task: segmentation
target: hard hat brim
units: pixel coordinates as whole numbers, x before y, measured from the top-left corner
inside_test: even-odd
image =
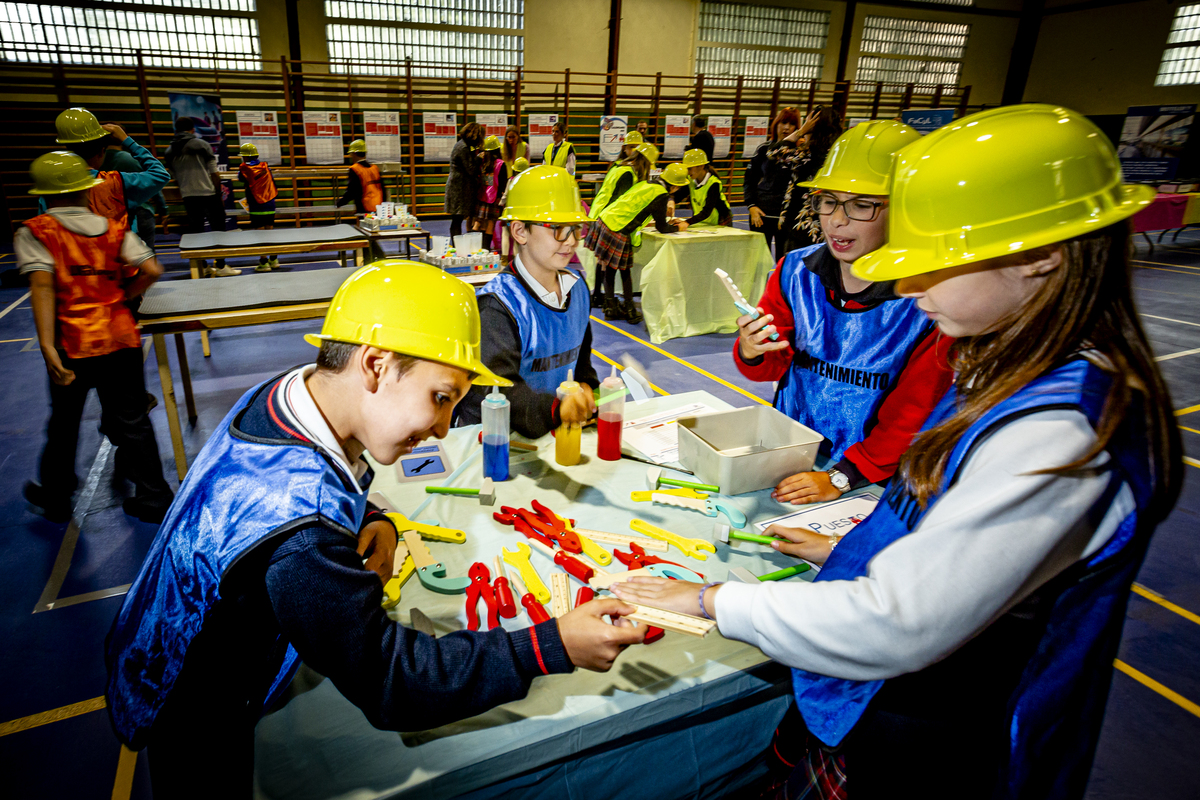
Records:
[[[890,196],[890,186],[867,180],[846,179],[840,180],[814,180],[797,183],[797,186],[809,189],[850,193],[867,196]]]
[[[497,375],[477,359],[466,365],[420,356],[413,355],[412,357],[443,364],[461,369],[466,369],[476,374],[472,381],[472,385],[509,387],[513,385],[512,381]],[[316,333],[308,333],[303,336],[304,340],[309,344],[319,348],[324,341],[342,341],[326,334]],[[362,343],[348,342],[357,346]],[[409,355],[394,350],[400,355]]]
[[[80,137],[70,138],[56,138],[55,142],[59,144],[65,144],[82,143],[90,141],[94,141],[110,135],[108,131],[101,129],[100,134],[84,138]]]
[[[69,194],[92,188],[104,182],[100,177],[94,177],[90,183],[73,188],[67,188],[56,190],[40,190],[32,187],[27,193],[31,195],[46,196]]]
[[[558,211],[527,214],[503,213],[499,220],[508,222],[515,221],[520,221],[554,223],[587,223],[591,221],[586,214],[580,212]]]

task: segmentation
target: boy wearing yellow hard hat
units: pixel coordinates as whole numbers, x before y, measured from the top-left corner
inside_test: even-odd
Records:
[[[259,153],[256,145],[251,142],[240,145],[239,154],[242,160],[238,170],[239,179],[243,184],[250,221],[250,228],[268,230],[274,227],[276,207],[275,203],[278,193],[270,167],[266,162],[259,159]],[[264,272],[279,268],[278,255],[261,256],[256,272]]]
[[[381,730],[421,730],[461,719],[525,696],[534,677],[584,668],[606,671],[624,645],[641,640],[638,628],[606,625],[600,615],[631,613],[633,609],[611,599],[581,606],[566,616],[519,631],[457,632],[436,639],[390,621],[382,607],[383,581],[392,577],[397,530],[366,501],[373,475],[363,455],[389,466],[427,438],[447,435],[453,410],[472,385],[508,385],[481,361],[479,316],[472,287],[433,266],[387,259],[358,270],[337,290],[320,334],[304,337],[320,348],[315,364],[293,369],[248,391],[232,408],[195,460],[118,614],[107,642],[107,704],[119,738],[134,750],[147,746],[155,795],[217,797],[251,791],[254,726],[290,683],[301,659],[325,676]]]
[[[629,159],[633,154],[635,148],[639,145],[645,142],[643,134],[636,130],[626,132],[622,148],[621,159]]]
[[[101,402],[104,432],[117,447],[116,462],[118,474],[136,484],[136,495],[123,503],[126,512],[150,523],[160,521],[172,499],[172,491],[164,478],[153,428],[148,417],[139,330],[127,302],[139,296],[162,275],[162,268],[144,242],[126,226],[90,211],[89,192],[106,185],[77,154],[54,151],[35,159],[30,171],[34,185],[30,193],[46,201],[49,211],[26,222],[13,237],[19,271],[30,279],[31,301],[38,341],[50,379],[51,413],[37,481],[26,484],[25,497],[51,521],[64,523],[71,518],[71,497],[78,485],[75,464],[79,425],[89,390],[95,388]]]
[[[636,184],[614,201],[608,203],[594,224],[596,231],[594,238],[588,237],[597,260],[596,292],[602,299],[605,319],[621,319],[637,325],[643,318],[633,301],[634,288],[628,272],[633,260],[633,250],[641,244],[641,228],[651,218],[659,234],[687,230],[688,222],[671,218],[668,206],[672,194],[688,183],[687,169],[674,162],[666,167],[659,178],[646,180]],[[617,272],[622,272],[624,302],[618,302],[615,296],[615,280]],[[650,155],[657,155],[657,150],[651,145],[643,144],[641,152],[648,160]]]
[[[479,290],[480,314],[483,326],[482,359],[491,371],[514,383],[509,392],[512,429],[530,438],[539,437],[565,423],[582,424],[595,413],[593,391],[600,382],[591,361],[590,297],[586,281],[570,264],[587,218],[582,209],[578,187],[572,176],[558,167],[537,166],[520,173],[509,186],[507,204],[500,219],[508,225],[509,238],[517,244],[517,252],[509,267]],[[459,408],[459,424],[479,423],[484,390],[474,389]],[[555,392],[566,379],[570,370],[583,389],[560,402]]]
[[[387,201],[388,195],[386,184],[382,180],[380,167],[367,159],[367,146],[364,139],[356,139],[348,146],[347,155],[351,161],[350,169],[347,174],[347,188],[336,204],[339,206],[353,203],[358,214],[374,212],[379,203]]]
[[[725,197],[720,179],[711,168],[709,160],[704,151],[697,148],[685,152],[681,163],[687,168],[690,181],[688,185],[692,216],[686,220],[689,224],[732,225],[732,214],[728,201]]]
[[[763,315],[757,320],[741,317],[733,357],[740,372],[754,381],[779,381],[774,407],[826,437],[821,452],[831,459],[831,469],[790,475],[776,486],[775,498],[797,504],[832,500],[854,487],[890,479],[908,443],[951,383],[946,361],[949,344],[913,302],[896,298],[891,282],[866,282],[850,271],[855,261],[886,243],[891,164],[896,152],[920,137],[911,127],[891,121],[874,121],[857,125],[838,138],[820,171],[809,184],[813,209],[820,221],[824,242],[790,252],[772,274],[758,306]]]

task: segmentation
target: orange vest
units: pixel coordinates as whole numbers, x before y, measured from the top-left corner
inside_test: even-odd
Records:
[[[254,164],[247,164],[243,163],[240,167],[239,172],[243,179],[247,184],[251,195],[255,203],[264,204],[276,198],[278,194],[269,165],[264,162],[260,161]]]
[[[71,232],[49,213],[28,220],[25,224],[55,260],[56,346],[70,358],[85,358],[109,354],[120,349],[140,346],[140,335],[133,314],[125,304],[126,297],[122,284],[135,275],[137,270],[122,264],[119,257],[127,230],[114,220],[109,220],[107,232],[91,237]]]
[[[363,208],[366,212],[374,212],[379,203],[383,200],[381,185],[381,172],[376,164],[365,165],[362,161],[351,165],[351,169],[358,177],[362,190],[361,200]]]
[[[120,173],[116,171],[100,171],[96,176],[105,182],[97,185],[91,189],[89,196],[89,209],[95,214],[117,222],[124,228],[129,228],[128,212],[125,199],[123,180]]]

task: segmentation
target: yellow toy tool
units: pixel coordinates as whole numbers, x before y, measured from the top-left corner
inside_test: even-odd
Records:
[[[698,499],[702,500],[707,499],[708,494],[688,488],[673,488],[669,489],[660,489],[653,491],[648,490],[631,492],[631,499],[636,502],[642,502],[651,501],[654,494],[663,494],[681,497],[688,499]]]
[[[512,552],[506,548],[502,550],[503,560],[518,570],[522,581],[538,601],[543,604],[551,601],[552,597],[551,593],[530,562],[531,548],[523,542],[518,542],[516,552]]]
[[[382,603],[384,609],[394,608],[400,602],[402,586],[416,573],[415,563],[410,555],[407,545],[402,541],[397,544],[393,563],[397,565],[394,576],[385,584],[384,590],[385,597]]]
[[[462,530],[446,528],[441,526],[421,523],[410,520],[398,512],[387,512],[386,516],[392,521],[399,533],[406,531],[416,531],[424,540],[461,544],[466,541],[466,534]]]
[[[563,523],[566,529],[575,533],[581,545],[583,554],[601,566],[608,566],[612,561],[612,555],[574,527],[569,519],[562,517],[551,511],[552,515]]]
[[[702,551],[716,553],[716,547],[710,542],[703,539],[684,537],[657,527],[639,519],[633,519],[630,524],[631,529],[638,532],[666,542],[676,547],[686,556],[703,561],[707,560],[707,553]]]

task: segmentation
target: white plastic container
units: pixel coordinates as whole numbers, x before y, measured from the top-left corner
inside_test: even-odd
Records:
[[[773,487],[782,479],[790,475],[811,470],[824,437],[771,407],[757,406],[696,416],[682,417],[678,420],[679,459],[683,466],[694,472],[699,481],[721,486],[722,494],[735,495]]]

